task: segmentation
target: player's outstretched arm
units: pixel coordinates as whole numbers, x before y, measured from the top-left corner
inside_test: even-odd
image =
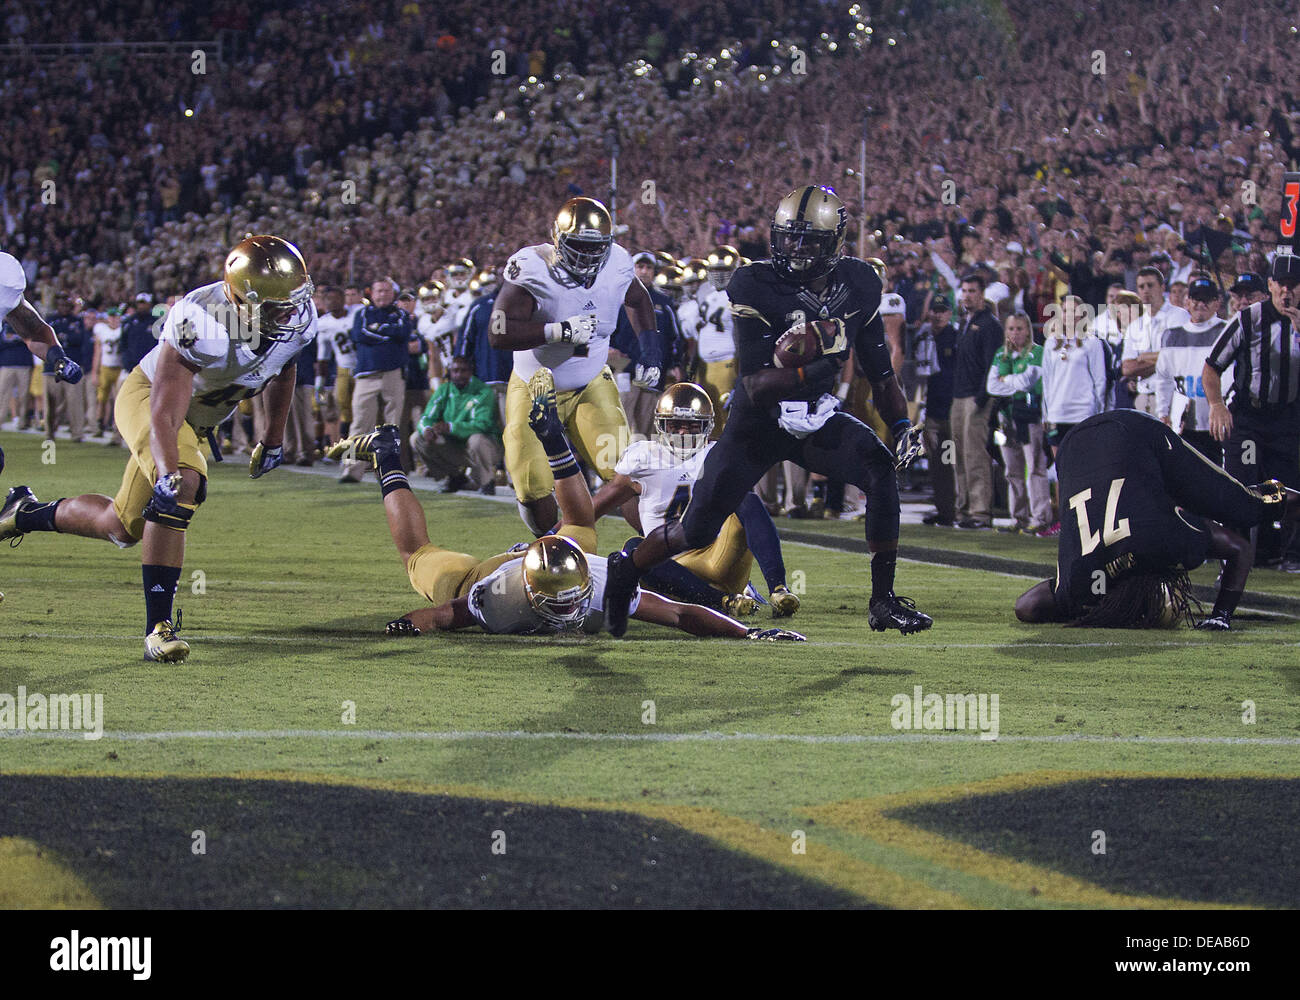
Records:
[[[451,631],[469,628],[479,623],[470,611],[467,597],[460,597],[441,605],[425,607],[412,611],[389,623],[385,633],[394,636],[429,634],[436,631]]]
[[[58,343],[57,337],[54,331],[24,297],[7,316],[6,321],[25,342],[34,355],[44,360],[50,347]]]
[[[744,638],[748,632],[748,628],[739,622],[720,613],[699,605],[685,604],[669,600],[651,592],[642,591],[636,612],[631,617],[638,620],[673,628],[700,637],[714,636],[732,638]]]
[[[644,621],[677,629],[698,637],[748,638],[769,641],[807,641],[801,634],[782,628],[750,628],[731,618],[703,606],[672,601],[650,592],[642,591],[637,610],[631,617]]]
[[[155,370],[150,393],[151,419],[150,448],[160,477],[179,471],[179,433],[193,395],[193,378],[199,369],[184,360],[170,343],[163,343]]]

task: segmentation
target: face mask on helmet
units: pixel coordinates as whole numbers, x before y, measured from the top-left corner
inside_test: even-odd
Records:
[[[533,542],[527,547],[524,557],[523,586],[530,606],[542,620],[557,628],[568,629],[580,626],[588,614],[593,586],[585,556],[577,546],[565,539],[546,537]]]
[[[727,287],[734,272],[734,268],[720,267],[710,267],[708,270],[708,280],[711,287],[716,290],[723,290]]]
[[[694,456],[707,446],[714,423],[712,419],[698,416],[684,417],[661,415],[655,415],[656,439],[678,459],[685,460]]]
[[[277,342],[286,341],[303,331],[311,321],[311,305],[314,288],[309,278],[306,284],[295,291],[287,302],[268,302],[255,307],[262,336]]]
[[[585,286],[590,287],[594,282],[609,256],[613,240],[612,236],[604,237],[594,234],[571,234],[561,233],[558,238],[558,247],[561,266]]]
[[[829,230],[813,229],[805,223],[774,223],[771,228],[772,264],[779,274],[798,283],[806,283],[827,275],[838,262],[840,255],[837,249],[838,237],[836,232]]]

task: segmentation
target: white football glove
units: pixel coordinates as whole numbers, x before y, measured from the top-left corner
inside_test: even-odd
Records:
[[[635,367],[632,381],[633,385],[643,389],[654,389],[658,384],[661,378],[661,369],[653,366],[647,366],[637,363]]]
[[[547,343],[562,343],[571,344],[576,347],[586,345],[595,333],[597,326],[597,318],[595,313],[581,313],[561,321],[545,324],[543,331]]]

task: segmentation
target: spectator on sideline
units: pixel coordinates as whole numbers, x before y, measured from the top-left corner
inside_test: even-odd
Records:
[[[484,495],[495,495],[495,472],[504,455],[496,396],[493,390],[474,375],[468,359],[457,354],[449,366],[449,379],[434,392],[409,441],[415,456],[427,465],[431,476],[448,478],[442,492],[453,493],[471,485]]]
[[[405,371],[411,339],[416,336],[412,317],[394,302],[398,288],[392,278],[385,276],[374,280],[370,287],[370,305],[360,308],[354,317],[351,337],[357,356],[353,401],[353,433],[367,432],[380,424],[402,425],[402,412],[406,390]],[[369,465],[355,459],[345,463],[339,478],[339,482],[360,482]]]
[[[985,279],[978,274],[969,274],[961,280],[959,303],[965,314],[956,342],[955,367],[950,423],[956,451],[957,498],[956,503],[957,527],[971,530],[992,529],[993,476],[992,462],[987,449],[992,403],[986,388],[987,373],[1004,340],[1002,328],[984,297]]]
[[[929,318],[918,333],[917,358],[918,376],[923,365],[927,373],[924,402],[924,446],[936,511],[923,517],[923,523],[952,527],[956,522],[955,446],[952,440],[950,418],[955,370],[957,330],[951,321],[951,307],[945,297],[936,297],[931,300]]]
[[[1158,353],[1163,344],[1165,330],[1190,323],[1190,317],[1186,310],[1169,304],[1165,299],[1163,273],[1155,266],[1146,266],[1139,270],[1136,282],[1137,294],[1141,300],[1143,308],[1141,317],[1126,330],[1121,370],[1126,378],[1136,377],[1133,407],[1153,416],[1156,411],[1153,375]]]
[[[1026,313],[1016,313],[1007,318],[1004,344],[995,357],[986,379],[989,394],[1006,401],[999,407],[1002,429],[1007,441],[1001,447],[1011,515],[1014,521],[1013,530],[1034,534],[1044,530],[1053,522],[1050,485],[1048,481],[1041,401],[1042,397],[1041,375],[1043,347],[1033,342],[1031,323]]]

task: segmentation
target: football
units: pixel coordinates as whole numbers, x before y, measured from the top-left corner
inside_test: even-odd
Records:
[[[792,327],[779,337],[774,348],[774,362],[777,368],[798,368],[806,365],[822,354],[822,337],[814,324],[801,323]]]

